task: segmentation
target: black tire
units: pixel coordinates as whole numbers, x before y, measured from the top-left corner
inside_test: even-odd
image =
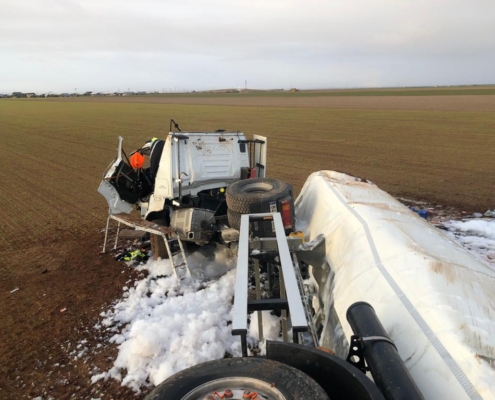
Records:
[[[226,192],[226,200],[228,208],[241,214],[245,214],[250,212],[250,204],[258,202],[269,202],[292,194],[292,187],[287,183],[278,179],[266,178],[258,178],[254,179],[247,179],[238,181],[228,186]]]
[[[230,227],[237,230],[241,230],[240,229],[241,218],[242,214],[237,212],[230,209],[228,209],[227,212],[228,222]]]
[[[158,260],[159,258],[164,259],[168,259],[168,254],[162,235],[150,234],[150,240],[151,248],[153,255],[153,260]],[[167,226],[165,219],[158,219],[150,221],[158,225],[162,225]]]
[[[145,400],[182,400],[187,394],[201,386],[217,380],[227,379],[231,377],[240,378],[250,378],[274,388],[280,392],[287,400],[305,399],[320,400],[329,400],[327,394],[312,378],[300,371],[285,364],[271,360],[249,357],[251,358],[230,358],[207,362],[189,368],[174,375],[159,385],[147,396]],[[217,389],[211,390],[226,390],[221,381],[217,383],[213,382],[212,385],[218,385]],[[197,397],[203,399],[207,397],[202,394]],[[244,388],[250,390],[248,383]],[[231,390],[237,390],[233,386]]]

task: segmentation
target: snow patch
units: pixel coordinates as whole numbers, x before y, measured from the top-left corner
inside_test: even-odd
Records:
[[[467,221],[450,221],[445,224],[447,228],[457,231],[465,233],[471,236],[483,237],[483,238],[495,240],[495,221],[479,220],[474,219]]]
[[[495,221],[479,220],[474,219],[467,221],[449,221],[443,224],[448,229],[447,236],[448,236],[458,242],[475,256],[479,260],[489,265],[495,263]]]
[[[275,315],[271,315],[271,311],[262,311],[263,336],[263,340],[256,345],[259,347],[259,355],[266,355],[266,340],[281,340],[280,336],[281,330],[281,319]],[[247,342],[255,343],[259,339],[258,312],[253,312],[251,315],[251,319],[249,327],[248,338],[252,340]]]
[[[169,260],[153,261],[144,266],[136,267],[140,270],[148,270],[147,277],[128,286],[124,298],[114,305],[113,309],[105,313],[100,325],[104,329],[121,327],[110,339],[110,342],[118,344],[119,353],[112,368],[105,372],[91,376],[93,383],[101,379],[115,378],[139,393],[140,386],[154,386],[181,370],[206,361],[223,358],[227,355],[241,356],[240,338],[231,334],[232,307],[235,282],[234,260],[229,249],[220,246],[215,249],[203,249],[188,256],[188,263],[191,270],[192,278],[183,280],[179,283],[172,273]],[[273,330],[271,316],[266,316],[267,333]]]
[[[263,339],[273,340],[278,339],[280,334],[280,318],[276,316],[271,314],[271,311],[262,311],[263,333]],[[249,335],[253,338],[259,338],[258,321],[258,312],[253,312],[251,315],[251,320],[249,328]]]

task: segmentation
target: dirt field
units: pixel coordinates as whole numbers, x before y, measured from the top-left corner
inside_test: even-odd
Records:
[[[460,207],[468,211],[483,211],[495,208],[495,158],[495,94],[461,96],[293,96],[251,96],[244,98],[226,96],[46,99],[0,99],[0,196],[3,206],[0,210],[0,294],[0,315],[3,321],[0,328],[0,398],[53,397],[57,399],[72,398],[129,398],[131,393],[114,382],[104,382],[92,387],[89,380],[92,364],[110,365],[113,348],[103,349],[91,362],[75,361],[67,344],[75,346],[98,319],[98,314],[119,296],[131,273],[109,255],[99,256],[106,213],[106,203],[96,191],[103,171],[114,156],[117,136],[123,135],[126,150],[138,147],[149,137],[166,135],[171,117],[185,130],[210,130],[222,128],[269,136],[268,175],[290,181],[298,191],[308,175],[315,170],[333,169],[368,178],[395,195]]]
[[[390,94],[377,96],[349,95],[339,97],[335,96],[326,96],[316,93],[310,96],[302,96],[297,93],[291,93],[284,96],[271,95],[255,96],[234,94],[207,96],[185,95],[141,96],[133,96],[117,98],[113,97],[85,97],[61,99],[55,98],[39,99],[39,101],[98,102],[106,103],[110,102],[125,103],[168,104],[213,105],[250,107],[279,107],[302,108],[356,109],[379,110],[403,110],[432,111],[491,112],[495,111],[495,90],[489,95],[449,95],[437,94],[429,96],[394,95]]]

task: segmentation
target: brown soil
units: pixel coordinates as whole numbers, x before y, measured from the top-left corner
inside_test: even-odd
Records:
[[[104,341],[104,334],[92,327],[100,320],[99,313],[110,306],[111,302],[120,297],[127,280],[136,278],[136,272],[124,264],[116,262],[111,254],[99,255],[96,251],[104,240],[98,234],[68,241],[64,237],[55,238],[42,245],[25,249],[20,246],[1,253],[2,272],[0,283],[2,324],[0,330],[0,399],[44,398],[67,399],[111,398],[115,399],[142,398],[144,394],[136,395],[129,389],[112,379],[91,384],[90,379],[94,372],[108,370],[112,365],[118,350],[113,346],[96,346]],[[77,357],[84,348],[88,348],[81,356]]]
[[[469,95],[461,96],[449,95],[427,96],[346,96],[339,97],[327,96],[295,97],[288,96],[284,97],[228,97],[228,95],[220,97],[197,97],[187,95],[174,97],[170,96],[156,97],[151,96],[105,97],[55,98],[37,99],[41,101],[86,102],[144,103],[155,104],[178,104],[238,106],[273,107],[316,108],[347,109],[392,110],[443,111],[478,111],[491,112],[495,111],[495,95]]]
[[[101,229],[105,223],[106,203],[96,191],[103,171],[114,156],[117,135],[124,135],[127,151],[141,145],[146,138],[163,135],[172,116],[191,129],[240,128],[249,134],[267,134],[269,142],[269,175],[291,182],[298,191],[311,171],[325,169],[341,170],[370,179],[393,195],[424,199],[436,204],[451,204],[469,212],[493,209],[494,165],[492,154],[494,121],[493,114],[475,111],[495,111],[495,96],[390,97],[228,98],[113,98],[69,99],[3,100],[0,109],[0,175],[2,183],[0,194],[0,276],[0,399],[20,399],[41,396],[45,399],[133,398],[134,394],[114,380],[91,384],[90,378],[95,372],[108,370],[117,354],[115,346],[96,347],[105,341],[101,333],[91,328],[100,320],[99,313],[122,295],[122,287],[135,276],[132,269],[114,261],[112,255],[97,255],[103,240]],[[272,108],[195,106],[185,107],[165,103],[185,103],[196,104],[247,105],[272,105]],[[76,360],[78,344],[89,350]],[[399,110],[436,110],[431,112]]]

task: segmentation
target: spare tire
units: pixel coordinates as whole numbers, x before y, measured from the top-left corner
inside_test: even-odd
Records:
[[[226,398],[263,398],[291,400],[301,399],[328,400],[328,396],[319,384],[315,382],[312,378],[299,370],[279,362],[261,358],[247,357],[245,358],[232,358],[206,362],[184,370],[172,376],[158,386],[147,396],[145,400],[183,400],[215,398],[225,395]],[[230,391],[230,397],[226,392]]]
[[[245,214],[250,213],[250,207],[251,203],[276,201],[288,195],[292,196],[292,189],[291,185],[281,180],[269,178],[258,178],[254,179],[247,179],[238,181],[228,186],[226,192],[226,200],[228,208],[231,210],[241,214]]]
[[[230,209],[228,209],[227,212],[228,222],[231,228],[238,230],[240,230],[241,218],[242,214],[237,212]]]

